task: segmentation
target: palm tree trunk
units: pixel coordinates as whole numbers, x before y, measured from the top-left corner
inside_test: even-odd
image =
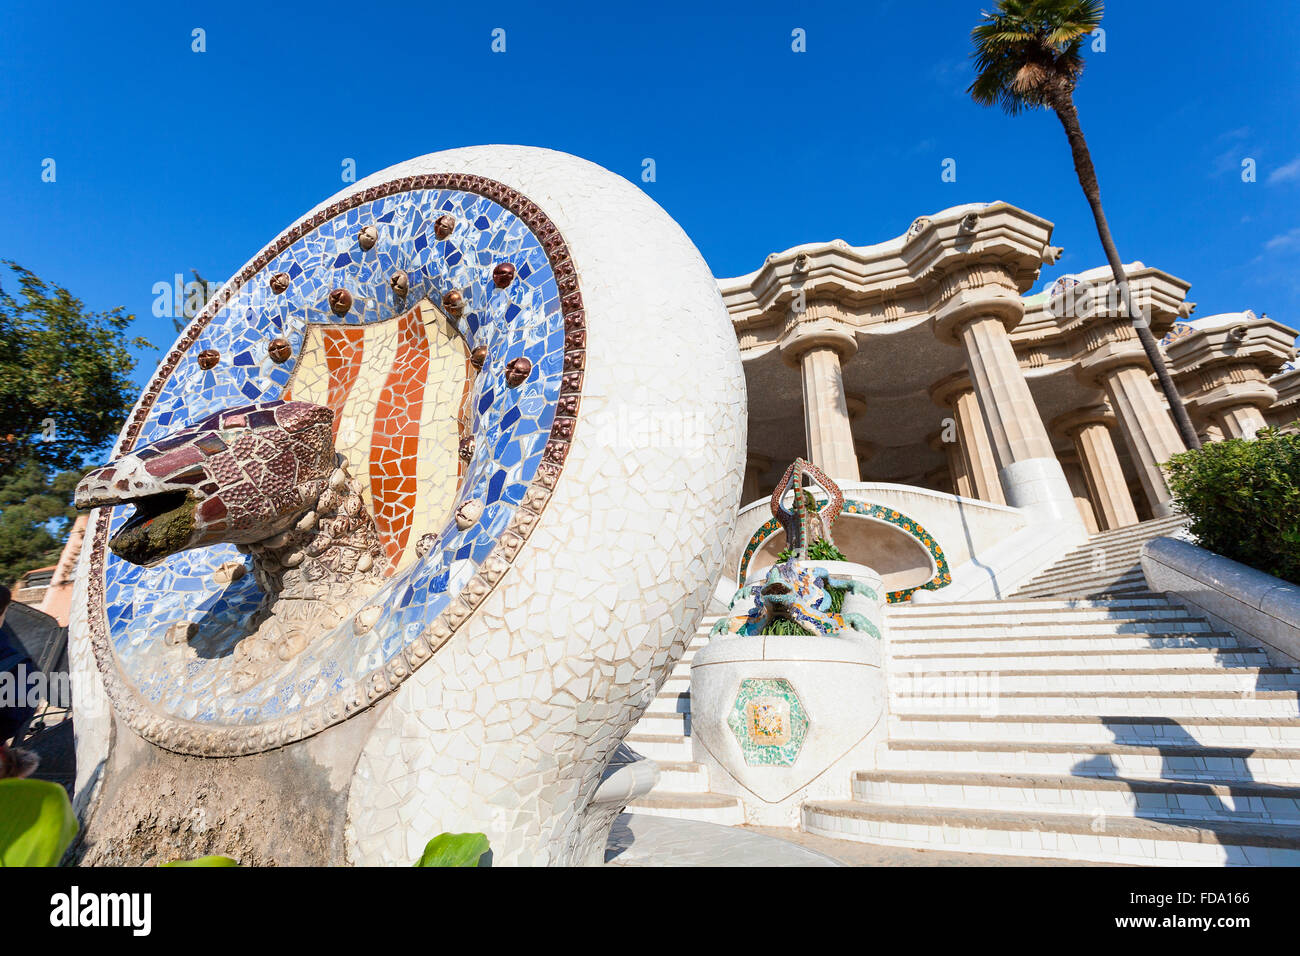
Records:
[[[1149,362],[1154,370],[1174,418],[1179,434],[1188,449],[1200,448],[1201,444],[1146,320],[1138,315],[1133,307],[1126,275],[1101,203],[1097,177],[1069,89],[1054,98],[1052,107],[1062,125],[1071,146],[1077,177],[1093,213],[1098,234],[1119,292],[1123,309],[1134,327]]]

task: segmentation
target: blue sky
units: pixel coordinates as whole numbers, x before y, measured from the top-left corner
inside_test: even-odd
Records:
[[[139,317],[135,329],[164,349],[174,337],[171,321],[152,317],[153,285],[196,267],[208,279],[225,279],[297,216],[342,187],[341,163],[352,157],[360,177],[409,157],[455,146],[499,142],[546,146],[584,156],[641,184],[687,231],[720,277],[750,272],[771,252],[814,239],[872,243],[898,235],[919,215],[964,202],[1004,199],[1052,220],[1067,255],[1044,278],[1104,263],[1059,124],[1050,113],[1011,118],[970,102],[969,31],[988,0],[830,4],[588,4],[545,12],[550,4],[463,3],[412,4],[410,9],[319,0],[274,10],[271,4],[7,3],[0,34],[0,253],[67,287],[95,310],[122,305]],[[1300,326],[1300,126],[1295,119],[1300,76],[1300,8],[1291,0],[1228,5],[1191,1],[1108,4],[1105,53],[1091,54],[1077,97],[1120,252],[1188,279],[1200,315],[1248,308]],[[506,53],[491,52],[492,29],[506,30]],[[639,183],[645,158],[656,161],[656,182]],[[159,355],[146,352],[135,378],[145,380]],[[945,158],[956,159],[957,182],[940,180]],[[792,52],[791,32],[806,31],[807,53]],[[191,51],[193,29],[206,32],[206,53]],[[56,182],[41,182],[42,162],[55,159]],[[1256,182],[1243,182],[1241,162],[1256,161]]]

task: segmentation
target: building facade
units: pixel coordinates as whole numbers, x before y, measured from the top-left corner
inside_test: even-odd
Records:
[[[897,483],[1028,510],[1044,519],[1081,520],[1087,532],[1111,530],[1170,513],[1170,496],[1159,465],[1184,447],[1135,330],[1124,314],[1108,267],[1063,277],[1032,293],[1043,265],[1055,263],[1063,250],[1050,244],[1053,223],[1006,203],[961,205],[914,221],[904,235],[870,246],[852,246],[841,240],[797,246],[768,256],[759,270],[718,282],[739,340],[749,394],[748,453],[742,501],[748,504],[770,494],[789,460],[804,454],[840,482]],[[1135,306],[1153,330],[1202,440],[1251,436],[1264,425],[1287,427],[1300,416],[1300,370],[1294,369],[1296,330],[1246,311],[1194,319],[1188,281],[1139,261],[1125,266]]]

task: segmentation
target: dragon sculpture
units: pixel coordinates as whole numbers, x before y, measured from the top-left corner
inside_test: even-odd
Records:
[[[739,588],[729,606],[729,613],[715,624],[712,634],[761,635],[777,620],[791,622],[804,634],[818,636],[842,636],[849,630],[880,637],[879,631],[865,615],[850,611],[838,613],[833,610],[834,600],[828,588],[879,602],[878,594],[862,582],[843,576],[832,577],[825,567],[807,565],[810,545],[820,542],[833,546],[832,528],[845,500],[837,484],[811,462],[796,457],[774,489],[770,503],[771,511],[783,527],[791,559],[773,566],[762,583]],[[805,475],[826,492],[828,501],[818,510],[814,498],[804,488]],[[789,490],[793,490],[793,508],[786,508],[782,501]]]
[[[332,436],[334,413],[328,408],[301,401],[273,401],[223,410],[87,474],[76,488],[75,503],[80,510],[133,503],[136,512],[108,542],[115,555],[140,566],[153,566],[174,553],[224,542],[251,556],[254,575],[265,596],[236,652],[236,690],[252,685],[271,668],[300,654],[315,636],[357,614],[356,629],[363,632],[368,616],[362,607],[382,582],[386,564],[374,521],[364,506],[361,484],[349,475],[347,462],[335,452]],[[188,638],[195,625],[167,635],[172,644]],[[242,573],[242,564],[226,573]]]
[[[711,634],[761,635],[775,619],[791,621],[806,634],[814,636],[845,636],[847,629],[880,637],[879,631],[865,616],[852,612],[837,613],[832,610],[833,600],[827,589],[841,590],[875,601],[879,598],[871,588],[851,578],[832,577],[824,567],[807,567],[792,560],[772,566],[763,583],[740,588],[731,601],[728,614],[715,624]]]

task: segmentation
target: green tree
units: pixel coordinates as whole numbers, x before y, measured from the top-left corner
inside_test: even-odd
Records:
[[[71,502],[73,493],[82,471],[67,470],[51,473],[30,458],[0,473],[0,583],[10,586],[29,570],[54,564],[58,558],[75,515]]]
[[[0,411],[4,423],[0,441],[0,582],[10,584],[28,570],[55,562],[72,519],[71,494],[88,457],[100,452],[122,427],[137,390],[128,376],[135,364],[127,346],[153,347],[144,338],[127,339],[127,328],[134,319],[121,308],[99,313],[90,312],[64,288],[48,284],[25,268],[5,259],[14,281],[0,286]]]
[[[1188,448],[1200,448],[1200,443],[1148,325],[1135,312],[1122,263],[1102,206],[1097,176],[1072,97],[1083,68],[1082,44],[1101,24],[1104,6],[1101,0],[1000,0],[994,13],[983,12],[981,21],[972,31],[977,77],[968,90],[974,101],[983,106],[999,105],[1009,116],[1037,108],[1050,108],[1060,121],[1071,148],[1077,177],[1091,208],[1099,236],[1119,292],[1121,303],[1159,380],[1182,439]]]

